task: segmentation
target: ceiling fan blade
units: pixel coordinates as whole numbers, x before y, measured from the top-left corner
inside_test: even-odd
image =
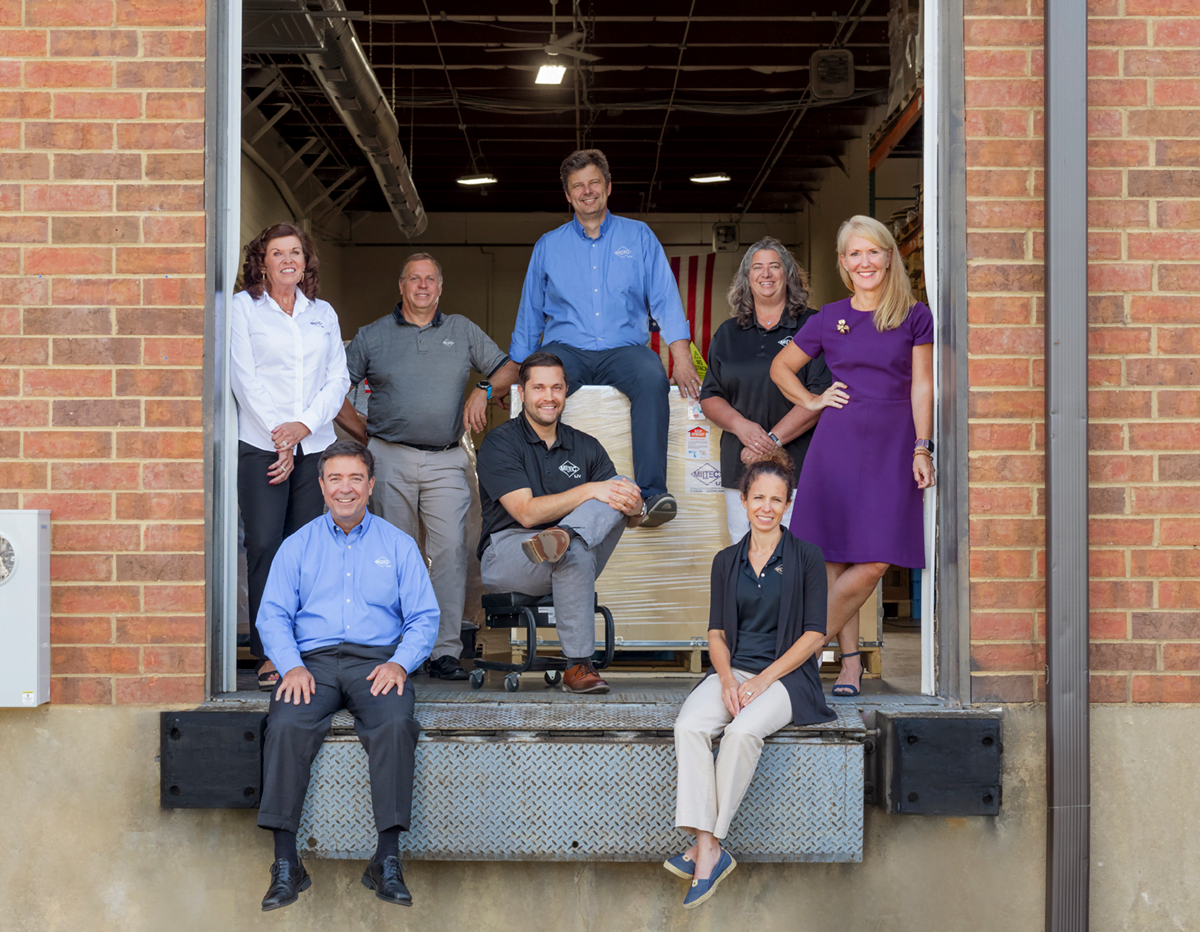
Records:
[[[545,48],[537,44],[529,44],[527,45],[496,47],[488,47],[483,50],[486,52],[492,53],[499,52],[523,52]]]
[[[579,50],[556,45],[546,45],[545,50],[548,54],[555,55],[562,55],[571,57],[585,61],[592,62],[601,60],[601,56],[579,51]]]
[[[570,46],[584,37],[584,33],[576,31],[560,37],[549,44],[555,45]]]

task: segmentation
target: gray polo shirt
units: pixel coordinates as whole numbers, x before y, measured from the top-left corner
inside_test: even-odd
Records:
[[[458,442],[463,432],[464,393],[473,368],[489,377],[510,359],[478,326],[462,315],[435,313],[433,320],[421,329],[405,320],[398,303],[393,313],[360,328],[347,349],[347,365],[352,386],[366,379],[371,389],[368,411],[367,434],[393,443],[447,446]]]

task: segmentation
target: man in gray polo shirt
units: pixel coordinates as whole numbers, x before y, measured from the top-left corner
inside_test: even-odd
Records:
[[[430,575],[440,612],[439,632],[430,659],[431,676],[461,680],[467,675],[459,662],[468,559],[464,530],[470,499],[467,453],[458,445],[464,430],[482,431],[486,425],[486,410],[489,398],[506,396],[518,368],[478,326],[463,316],[437,310],[443,283],[441,266],[430,254],[418,253],[406,259],[399,282],[402,300],[389,315],[361,328],[347,350],[347,362],[352,386],[366,379],[371,390],[365,441],[376,460],[377,479],[370,510],[416,539],[419,519],[425,526],[424,553],[430,563]],[[472,368],[487,375],[463,401]]]

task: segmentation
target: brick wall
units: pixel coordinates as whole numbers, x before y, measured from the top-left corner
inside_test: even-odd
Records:
[[[1200,578],[1200,416],[1200,312],[1200,46],[1200,16],[1195,0],[1094,0],[1089,5],[1089,359],[1092,699],[1103,702],[1200,702]],[[1023,702],[1043,695],[1044,638],[1043,285],[1043,69],[1041,0],[967,0],[966,42],[968,191],[971,571],[973,699]]]
[[[202,699],[204,659],[202,436],[201,429],[204,236],[203,193],[203,3],[169,0],[0,0],[0,508],[49,508],[52,515],[52,701],[63,703],[172,703]]]

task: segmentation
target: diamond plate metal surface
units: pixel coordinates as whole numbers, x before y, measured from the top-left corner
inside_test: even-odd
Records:
[[[401,856],[411,859],[462,860],[654,861],[678,850],[684,837],[674,826],[676,763],[671,739],[633,735],[628,739],[422,737],[418,746],[412,831],[401,835]],[[798,732],[767,740],[755,778],[732,825],[727,846],[740,859],[751,861],[861,862],[863,837],[863,746],[856,740],[803,736]],[[365,752],[353,736],[329,737],[316,759],[298,834],[303,853],[318,858],[368,858],[376,847]]]

